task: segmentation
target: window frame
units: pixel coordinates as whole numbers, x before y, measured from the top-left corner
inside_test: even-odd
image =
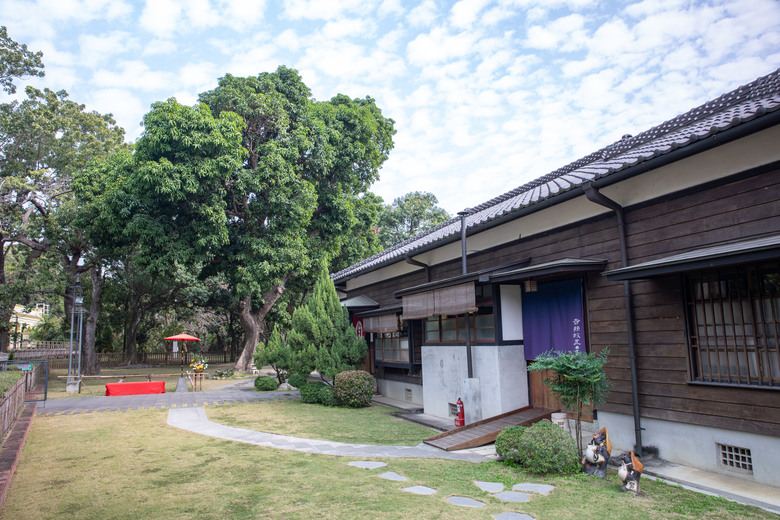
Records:
[[[780,262],[776,261],[704,270],[682,275],[683,299],[685,318],[689,384],[761,389],[780,390]]]

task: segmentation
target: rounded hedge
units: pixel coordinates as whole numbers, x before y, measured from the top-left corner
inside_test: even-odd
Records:
[[[345,371],[337,374],[334,380],[334,393],[336,398],[342,405],[355,408],[369,406],[374,393],[375,383],[373,376],[367,372],[360,370],[354,371]]]
[[[517,448],[521,455],[519,462],[521,466],[530,471],[538,474],[557,473],[564,474],[577,472],[580,468],[580,463],[576,444],[570,433],[559,426],[548,421],[540,421],[527,428],[520,438],[517,444]]]
[[[303,385],[299,388],[301,401],[305,403],[314,404],[319,403],[321,389],[328,386],[321,382],[310,382]]]
[[[495,443],[495,449],[498,456],[507,461],[519,463],[521,459],[521,452],[519,449],[519,442],[528,427],[517,425],[511,425],[500,432],[497,437]]]
[[[288,384],[296,388],[300,388],[308,382],[308,377],[302,374],[291,374],[288,378]]]
[[[334,387],[326,385],[322,388],[321,388],[318,394],[318,402],[326,406],[338,406],[339,402],[335,396],[334,391]]]
[[[278,389],[278,383],[275,378],[268,376],[258,376],[254,381],[254,386],[257,391],[272,391]]]

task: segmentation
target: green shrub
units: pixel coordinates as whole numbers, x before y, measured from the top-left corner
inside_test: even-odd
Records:
[[[364,407],[369,405],[374,394],[375,384],[373,376],[366,372],[361,370],[355,371],[345,371],[336,375],[334,382],[334,393],[337,400],[343,405],[349,407]]]
[[[336,398],[334,393],[334,389],[332,386],[324,385],[320,390],[318,394],[318,402],[326,406],[338,406],[339,402]]]
[[[292,386],[296,388],[300,388],[307,383],[308,379],[307,375],[297,374],[291,374],[288,379],[288,383]]]
[[[2,400],[5,393],[9,390],[15,385],[18,380],[24,377],[24,372],[19,370],[9,370],[4,372],[0,372],[0,400]]]
[[[322,388],[328,386],[323,383],[319,382],[310,382],[303,385],[299,388],[300,393],[301,401],[305,403],[315,404],[320,402],[319,400],[319,396]]]
[[[566,474],[577,472],[580,465],[576,443],[569,433],[559,426],[548,421],[540,421],[527,428],[518,442],[518,450],[521,454],[520,465],[531,472],[539,474],[556,473]]]
[[[254,386],[257,391],[272,391],[278,389],[278,383],[275,378],[268,376],[258,376],[254,382]]]
[[[512,462],[519,463],[521,459],[521,453],[519,449],[519,442],[527,428],[519,425],[511,425],[500,432],[497,437],[495,443],[495,448],[496,452],[503,460]]]

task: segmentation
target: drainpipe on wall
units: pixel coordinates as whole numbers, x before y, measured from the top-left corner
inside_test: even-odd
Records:
[[[632,308],[632,298],[629,280],[623,282],[624,303],[626,311],[626,315],[632,396],[632,402],[635,433],[635,454],[642,456],[641,422],[639,405],[637,365],[636,358],[635,329]],[[616,213],[618,227],[621,259],[621,267],[628,267],[627,248],[627,237],[624,218],[623,207],[619,204],[600,193],[591,183],[585,183],[582,188],[588,200],[612,210]]]
[[[469,207],[457,213],[460,217],[461,227],[461,248],[462,252],[461,257],[461,274],[463,275],[467,274],[467,243],[466,239],[467,233],[466,218],[472,210]],[[467,375],[469,379],[473,378],[473,372],[472,349],[471,341],[470,322],[468,312],[465,313],[466,329]]]

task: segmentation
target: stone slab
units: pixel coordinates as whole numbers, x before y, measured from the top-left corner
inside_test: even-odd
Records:
[[[437,492],[437,490],[424,486],[413,486],[411,487],[403,488],[403,491],[409,492],[414,494],[423,495],[431,495]]]
[[[530,496],[529,494],[512,491],[505,491],[494,495],[495,497],[504,502],[527,502]]]
[[[532,516],[523,513],[509,512],[498,514],[492,516],[493,519],[498,520],[536,520]]]
[[[513,486],[512,490],[515,491],[530,493],[534,493],[546,496],[550,494],[555,488],[555,486],[549,485],[529,483],[520,483]]]
[[[505,486],[501,483],[478,481],[474,481],[474,484],[482,490],[491,493],[497,493],[503,491]]]
[[[347,464],[350,466],[356,467],[364,469],[375,469],[387,466],[387,464],[383,462],[373,461],[355,461]]]
[[[480,508],[485,506],[486,504],[482,502],[466,497],[458,496],[447,497],[447,501],[455,505],[463,507],[467,507]]]
[[[408,481],[408,478],[405,477],[397,473],[393,472],[387,472],[380,475],[378,476],[381,478],[393,481]]]

